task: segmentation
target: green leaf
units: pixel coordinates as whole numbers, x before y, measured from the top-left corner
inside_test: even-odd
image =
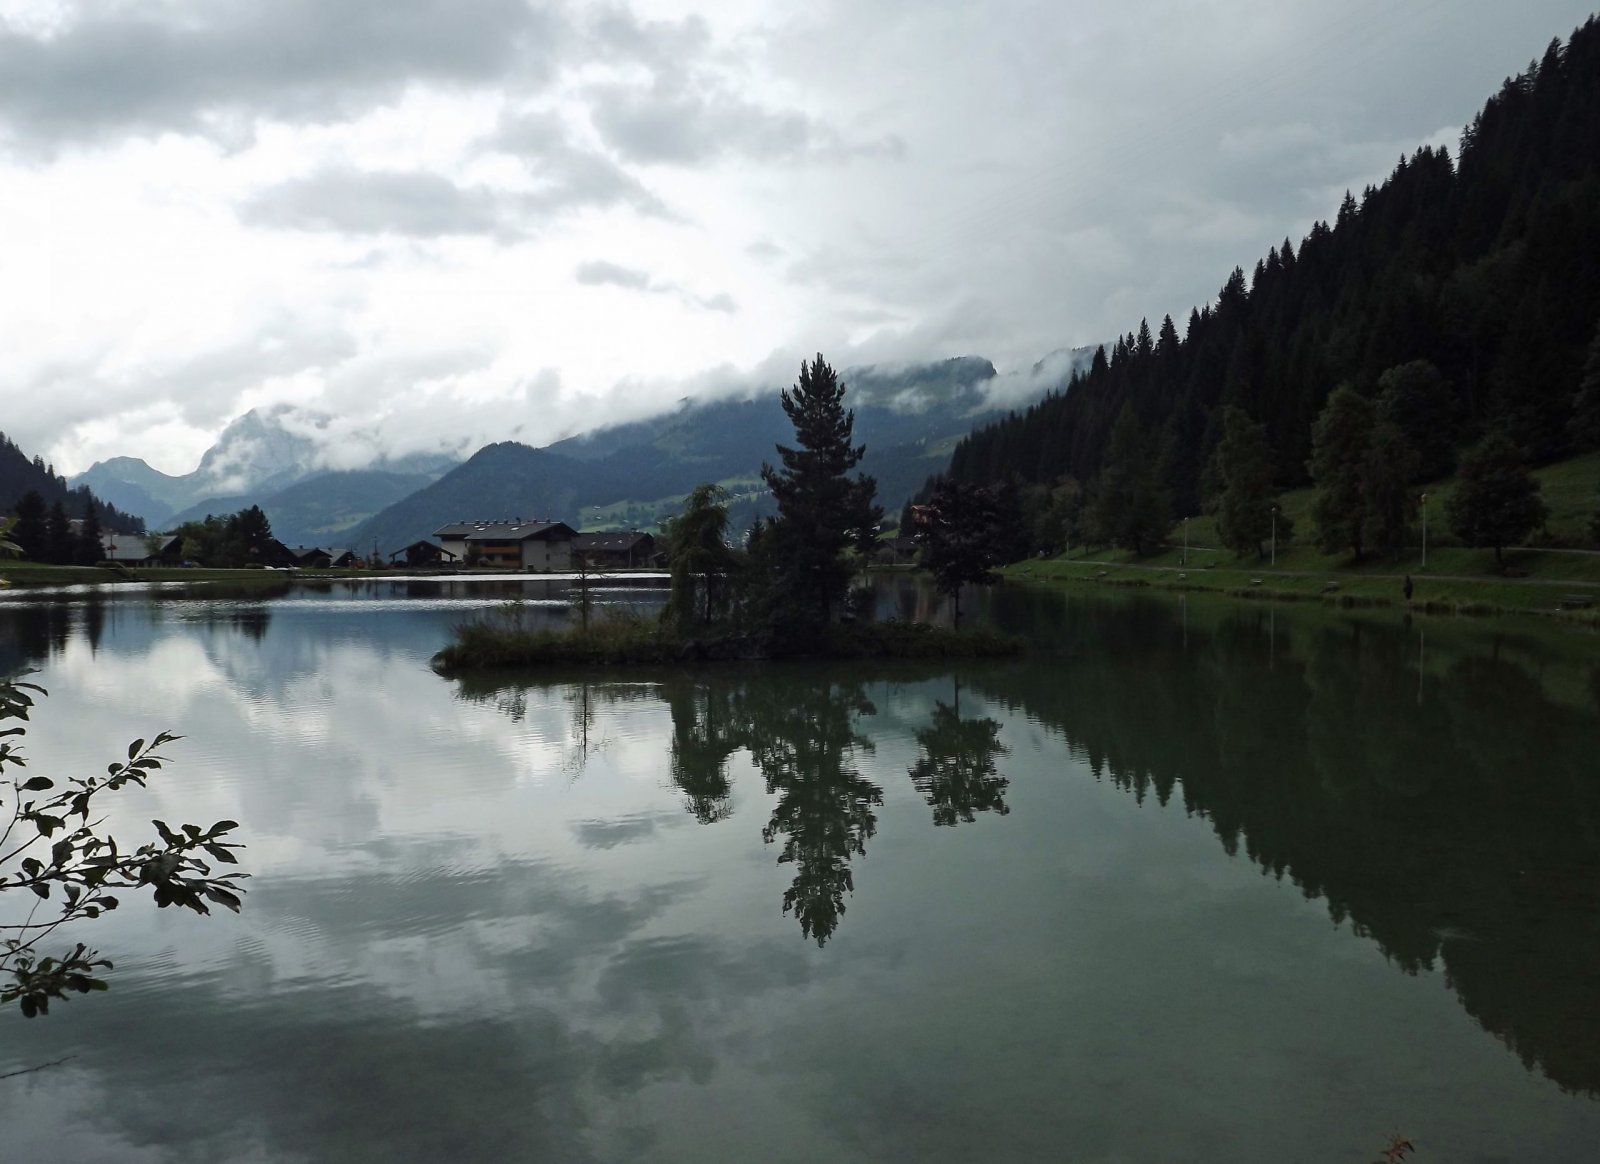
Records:
[[[241,901],[237,896],[225,890],[214,887],[207,887],[204,892],[207,898],[230,909],[236,913],[240,911]]]
[[[144,746],[143,738],[134,740],[128,747],[128,760],[133,760]]]
[[[22,791],[42,791],[50,789],[54,786],[54,782],[49,778],[42,776],[32,777],[22,785]]]

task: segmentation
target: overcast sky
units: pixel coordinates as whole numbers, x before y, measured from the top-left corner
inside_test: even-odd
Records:
[[[1210,298],[1230,270],[1334,213],[1343,190],[1382,179],[1400,155],[1426,142],[1449,144],[1499,83],[1585,19],[1592,0],[984,0],[640,1],[611,5],[489,0],[0,0],[0,431],[69,472],[119,453],[185,473],[228,420],[252,407],[285,403],[334,414],[335,459],[512,438],[534,443],[653,411],[685,395],[791,381],[801,354],[822,349],[836,365],[980,354],[1013,372],[1055,349],[1104,339]]]

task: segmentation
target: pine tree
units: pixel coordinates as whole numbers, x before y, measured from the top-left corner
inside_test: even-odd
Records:
[[[43,499],[37,491],[29,490],[19,500],[16,508],[17,520],[11,532],[11,539],[29,560],[45,562],[48,545],[48,533],[46,525],[46,507]]]
[[[1600,447],[1600,324],[1597,324],[1595,334],[1590,344],[1573,402],[1573,414],[1569,424],[1569,433],[1574,443],[1581,449]]]
[[[1374,421],[1374,405],[1349,385],[1342,385],[1332,393],[1314,425],[1309,470],[1318,489],[1311,511],[1319,549],[1330,555],[1348,547],[1358,560],[1364,552],[1365,515],[1361,473]]]
[[[1165,499],[1159,487],[1155,460],[1131,404],[1125,405],[1112,432],[1104,467],[1098,479],[1095,498],[1091,508],[1090,523],[1099,542],[1131,550],[1140,557],[1151,551],[1166,533],[1170,523]]]
[[[87,507],[75,548],[75,559],[78,565],[93,566],[106,557],[101,526],[98,513],[94,504],[90,503]]]
[[[782,393],[783,408],[795,429],[797,447],[776,446],[783,468],[763,464],[762,477],[777,502],[778,516],[772,529],[781,588],[790,605],[790,613],[803,623],[826,623],[848,589],[850,571],[842,556],[849,546],[866,553],[876,537],[883,511],[875,502],[875,479],[861,475],[847,476],[865,454],[865,447],[852,445],[854,413],[843,408],[844,385],[819,353],[812,363],[803,363],[796,385]]]
[[[237,537],[243,544],[245,553],[250,557],[258,557],[265,549],[272,536],[270,522],[264,511],[257,505],[252,505],[236,513],[235,532]]]
[[[1463,455],[1456,486],[1447,499],[1446,512],[1452,531],[1468,546],[1494,548],[1497,569],[1504,570],[1503,547],[1516,543],[1544,523],[1549,512],[1541,497],[1539,482],[1527,471],[1525,454],[1503,433],[1495,430]]]
[[[58,500],[51,506],[46,522],[46,537],[45,560],[55,564],[71,564],[75,558],[75,538],[70,526],[70,522],[62,502]]]
[[[1252,550],[1261,557],[1263,542],[1270,536],[1275,498],[1271,478],[1271,450],[1265,427],[1252,421],[1242,409],[1229,406],[1224,409],[1224,434],[1216,452],[1216,474],[1221,491],[1217,507],[1217,530],[1223,544],[1240,556]]]

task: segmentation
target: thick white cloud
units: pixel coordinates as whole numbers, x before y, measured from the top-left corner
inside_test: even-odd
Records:
[[[839,364],[985,354],[1019,385],[1045,353],[1105,338],[1211,297],[1229,270],[1333,213],[1343,190],[1381,179],[1404,150],[1452,139],[1500,81],[1586,18],[1588,0],[1355,0],[1336,6],[1257,0],[935,3],[640,0],[604,6],[549,0],[0,0],[0,347],[0,430],[68,470],[119,453],[185,472],[228,420],[250,406],[288,404],[333,414],[331,460],[516,437],[538,443],[609,420],[640,416],[686,395],[787,382],[801,353],[823,350]]]

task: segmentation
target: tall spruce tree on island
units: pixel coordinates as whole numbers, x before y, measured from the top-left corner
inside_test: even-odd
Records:
[[[876,480],[860,474],[848,475],[861,461],[866,447],[852,444],[854,412],[843,407],[845,387],[819,353],[811,363],[803,362],[796,385],[782,393],[782,405],[795,430],[796,447],[776,446],[783,467],[764,464],[761,473],[777,504],[778,516],[764,535],[772,554],[785,620],[805,625],[825,625],[848,591],[851,570],[843,555],[848,547],[867,553],[876,538],[883,511],[876,503]]]
[[[1503,432],[1493,431],[1463,455],[1456,486],[1446,501],[1446,512],[1452,532],[1467,546],[1494,548],[1497,569],[1504,570],[1503,548],[1513,545],[1544,524],[1549,511],[1540,494],[1540,483],[1528,472],[1526,455]]]

